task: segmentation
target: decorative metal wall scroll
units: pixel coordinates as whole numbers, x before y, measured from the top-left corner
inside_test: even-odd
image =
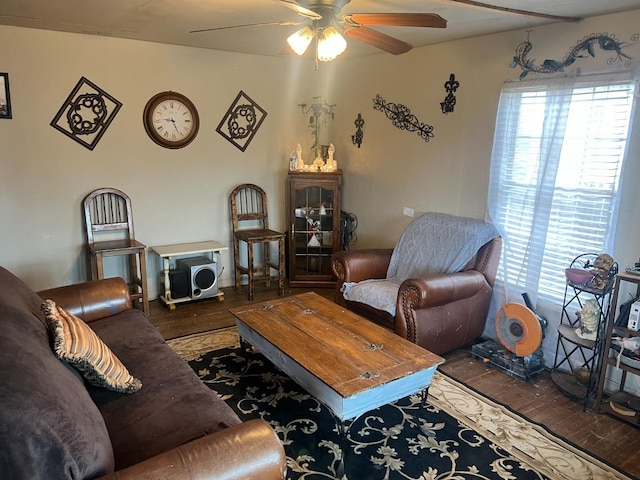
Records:
[[[356,127],[356,131],[355,135],[352,135],[352,143],[360,148],[363,140],[363,132],[362,128],[365,123],[360,113],[358,113],[357,117],[354,123]]]
[[[456,103],[456,99],[454,94],[461,84],[455,79],[455,74],[451,73],[448,81],[444,83],[444,87],[447,93],[447,94],[443,102],[440,103],[443,114],[447,114],[453,112]]]
[[[401,104],[387,103],[378,93],[373,100],[375,110],[383,111],[387,117],[392,120],[393,125],[402,130],[406,130],[412,132],[416,132],[425,142],[429,142],[430,139],[434,137],[433,131],[433,127],[424,123],[419,121],[411,112],[409,108]]]
[[[622,49],[634,44],[637,42],[640,35],[637,33],[632,35],[631,39],[631,43],[624,43],[619,41],[615,36],[604,33],[592,34],[586,37],[570,50],[562,61],[558,61],[550,59],[545,60],[539,65],[535,66],[535,59],[526,58],[532,48],[532,44],[529,39],[529,35],[530,31],[527,31],[527,40],[518,45],[516,52],[510,67],[514,68],[518,66],[523,70],[519,77],[521,80],[525,78],[529,72],[540,73],[552,73],[563,72],[565,67],[572,65],[576,60],[582,58],[595,57],[595,45],[607,52],[614,52],[615,56],[607,60],[607,64],[610,65],[620,61],[626,68],[630,67],[632,58],[621,51]]]
[[[93,150],[115,117],[115,116],[123,104],[84,77],[82,77],[65,101],[50,124],[52,126],[90,150]]]
[[[264,120],[267,114],[267,112],[241,90],[234,100],[218,126],[216,131],[242,151],[244,152]]]

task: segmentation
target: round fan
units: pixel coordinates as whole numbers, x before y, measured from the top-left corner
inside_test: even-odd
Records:
[[[290,21],[250,23],[190,30],[192,34],[233,28],[267,26],[292,26],[312,22],[299,32],[309,42],[313,37],[322,38],[326,28],[334,28],[339,34],[364,43],[395,55],[406,53],[414,47],[410,44],[369,27],[413,27],[446,28],[448,21],[435,13],[398,13],[394,12],[378,13],[359,13],[343,14],[342,9],[349,4],[351,0],[274,0],[277,4],[289,8],[306,19],[302,22]],[[448,0],[462,6],[495,10],[513,14],[532,16],[564,21],[580,21],[578,17],[566,17],[493,5],[475,0]],[[291,48],[284,51],[292,52]]]
[[[497,335],[499,340],[505,348],[520,357],[524,357],[533,353],[540,347],[543,336],[543,331],[539,321],[535,313],[530,309],[523,305],[516,303],[505,303],[496,316],[495,323]]]
[[[350,0],[311,0],[298,2],[293,0],[274,0],[279,4],[293,10],[300,15],[312,21],[312,31],[316,36],[327,27],[334,26],[347,37],[363,42],[387,52],[396,55],[408,52],[413,46],[405,42],[373,29],[368,28],[368,26],[389,26],[412,27],[446,28],[447,21],[438,15],[430,13],[356,13],[344,16],[340,13],[344,6],[350,3]],[[278,25],[287,26],[300,24],[300,22],[282,21],[238,25],[191,30],[191,33],[197,33],[232,28],[257,26]]]

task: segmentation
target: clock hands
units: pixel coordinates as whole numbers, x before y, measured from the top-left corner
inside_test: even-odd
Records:
[[[173,123],[173,125],[177,133],[180,134],[180,132],[178,128],[177,127],[175,120],[172,118],[166,118],[163,120]]]

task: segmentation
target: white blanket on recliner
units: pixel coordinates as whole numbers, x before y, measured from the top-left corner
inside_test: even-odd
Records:
[[[482,246],[500,234],[493,224],[481,220],[442,213],[427,213],[415,219],[407,226],[393,252],[385,279],[377,279],[345,283],[343,287],[343,295],[345,299],[366,304],[395,316],[397,295],[401,283],[408,278],[423,278],[434,274],[453,273],[461,270],[473,257]]]

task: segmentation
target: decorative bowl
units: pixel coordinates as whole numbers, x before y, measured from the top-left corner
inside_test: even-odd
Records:
[[[574,376],[578,382],[579,383],[583,385],[587,385],[589,383],[590,377],[590,370],[584,367],[576,367],[573,372]]]
[[[583,269],[575,268],[565,268],[565,274],[566,278],[572,283],[578,285],[582,285],[586,284],[590,282],[594,275],[592,272]]]

